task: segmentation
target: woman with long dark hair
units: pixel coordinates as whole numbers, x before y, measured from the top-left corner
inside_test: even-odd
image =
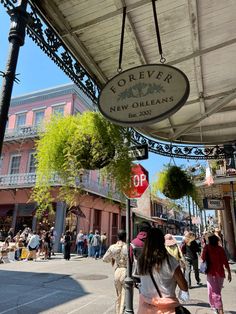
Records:
[[[202,254],[202,258],[203,262],[207,261],[207,280],[208,296],[210,305],[214,312],[215,313],[224,314],[221,293],[225,276],[224,266],[228,273],[228,281],[230,282],[232,278],[230,269],[228,261],[226,255],[225,251],[222,246],[219,245],[219,239],[216,235],[212,235],[207,238],[209,243],[205,246]]]
[[[142,253],[138,261],[139,271],[141,281],[140,288],[140,296],[138,314],[155,314],[164,313],[172,314],[176,313],[176,308],[180,305],[175,293],[176,287],[178,285],[180,289],[187,292],[188,288],[187,283],[183,275],[178,262],[173,256],[169,255],[165,247],[165,239],[161,230],[156,228],[151,228],[147,234]]]

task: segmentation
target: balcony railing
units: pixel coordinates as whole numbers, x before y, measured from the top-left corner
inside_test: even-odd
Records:
[[[10,141],[18,139],[29,138],[33,138],[37,136],[38,134],[39,128],[36,126],[23,126],[18,128],[12,129],[6,129],[4,140],[5,141]]]
[[[34,186],[36,181],[36,173],[20,173],[18,174],[0,175],[0,189],[19,188],[25,188],[29,187],[29,188]],[[110,189],[109,186],[105,186],[98,184],[98,182],[87,177],[79,178],[76,183],[82,189],[89,192],[94,193],[107,198],[119,201],[123,201],[123,198],[121,194],[117,192]],[[58,186],[62,185],[62,182],[57,174],[54,174],[51,180],[51,186]]]

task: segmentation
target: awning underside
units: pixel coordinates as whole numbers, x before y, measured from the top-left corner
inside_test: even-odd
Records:
[[[154,138],[172,142],[212,144],[234,141],[236,132],[236,39],[235,35],[236,23],[236,1],[226,0],[217,1],[207,0],[158,0],[156,4],[163,51],[168,64],[173,65],[180,69],[187,75],[190,82],[190,95],[186,104],[178,111],[170,117],[162,121],[139,129],[143,133]],[[122,16],[122,6],[127,5],[127,15],[122,66],[123,70],[143,64],[159,63],[160,58],[156,38],[155,28],[153,20],[152,5],[151,0],[79,0],[44,0],[40,1],[32,1],[40,10],[48,22],[57,32],[68,48],[96,81],[101,87],[111,78],[117,74]]]

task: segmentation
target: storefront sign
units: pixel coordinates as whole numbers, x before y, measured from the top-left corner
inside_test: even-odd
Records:
[[[204,208],[206,209],[210,209],[217,210],[222,209],[224,208],[223,201],[222,199],[210,199],[206,198],[203,200]]]
[[[128,152],[129,156],[132,160],[143,160],[148,159],[148,145],[146,144],[142,144],[144,145],[138,145],[130,147]]]
[[[162,120],[172,115],[184,105],[189,95],[190,88],[188,79],[184,73],[178,69],[168,65],[156,64],[145,65],[129,69],[112,78],[105,86],[100,93],[98,105],[100,111],[107,119],[117,124],[125,126],[140,126],[154,123]]]

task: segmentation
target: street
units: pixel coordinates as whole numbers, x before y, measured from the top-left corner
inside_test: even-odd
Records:
[[[0,314],[24,314],[34,314],[38,313],[51,314],[71,314],[75,313],[86,314],[109,314],[114,313],[115,290],[113,284],[113,270],[111,265],[103,263],[102,260],[98,260],[74,257],[69,261],[62,260],[61,255],[57,255],[55,258],[49,261],[25,262],[18,262],[0,265]],[[212,313],[209,307],[207,297],[207,289],[205,283],[205,275],[201,275],[203,286],[199,287],[194,285],[194,279],[192,280],[194,288],[190,290],[190,300],[186,306],[192,314],[205,314]],[[223,292],[224,305],[226,314],[236,314],[236,300],[235,296],[236,286],[236,275],[233,271],[232,276],[233,278],[231,283],[225,282]],[[138,304],[138,294],[135,288],[134,304],[135,314]]]

